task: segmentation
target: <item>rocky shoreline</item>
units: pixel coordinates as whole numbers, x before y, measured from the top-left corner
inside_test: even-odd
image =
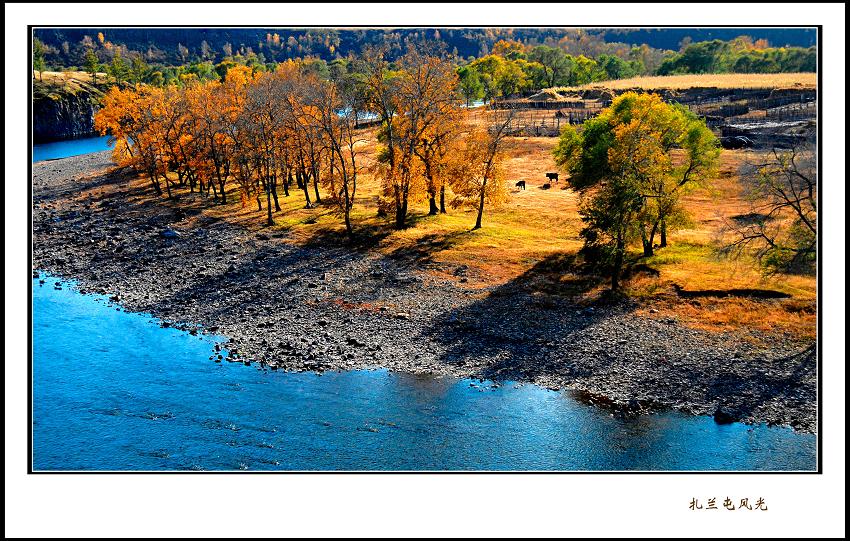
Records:
[[[163,324],[227,337],[226,354],[212,360],[257,363],[268,369],[324,371],[382,367],[398,371],[529,382],[555,389],[573,389],[590,402],[624,414],[670,408],[693,414],[712,415],[721,423],[736,421],[785,425],[810,434],[817,430],[817,362],[814,345],[789,337],[766,336],[755,343],[746,336],[708,333],[681,326],[675,321],[637,316],[632,305],[583,307],[556,296],[541,295],[522,280],[483,290],[466,287],[462,280],[441,279],[420,270],[416,265],[369,251],[338,247],[294,245],[284,235],[251,231],[201,212],[203,205],[174,207],[148,197],[128,202],[129,176],[112,169],[108,151],[33,164],[33,276],[40,270],[77,280],[82,291],[106,294],[130,311],[148,312],[162,319]],[[451,271],[461,279],[466,271],[462,266]]]

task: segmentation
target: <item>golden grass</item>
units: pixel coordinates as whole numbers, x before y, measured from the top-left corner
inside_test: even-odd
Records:
[[[551,153],[557,138],[508,138],[506,145],[506,168],[510,197],[500,208],[485,208],[482,230],[470,231],[476,219],[473,210],[450,209],[447,215],[427,216],[427,201],[412,201],[408,228],[394,230],[391,217],[379,217],[376,211],[380,184],[367,170],[360,174],[352,220],[362,245],[379,253],[405,259],[427,272],[460,281],[453,273],[456,265],[468,266],[463,286],[472,289],[505,284],[522,276],[539,284],[534,293],[568,295],[582,302],[594,299],[605,284],[590,285],[564,268],[537,269],[541,263],[575,255],[582,245],[578,234],[582,226],[578,213],[579,196],[565,187],[564,181],[544,190],[546,171],[557,171]],[[626,282],[625,290],[640,303],[642,312],[677,317],[682,323],[703,329],[722,331],[741,328],[773,332],[793,332],[813,339],[816,332],[816,281],[813,276],[763,276],[754,261],[744,258],[734,262],[717,256],[715,248],[729,217],[749,211],[738,177],[738,169],[748,152],[723,150],[718,174],[711,186],[688,193],[682,200],[692,217],[691,227],[670,233],[670,245],[642,262],[659,271],[659,277],[640,275]],[[231,187],[227,205],[212,205],[196,195],[197,204],[207,216],[216,216],[246,227],[246,237],[260,231],[301,244],[336,243],[344,241],[344,226],[331,205],[325,204],[305,210],[303,192],[294,188],[286,198],[280,189],[281,212],[274,212],[275,226],[266,227],[265,199],[261,213],[252,199],[243,208],[235,187]],[[697,301],[684,301],[674,294],[673,283],[687,290],[745,288],[778,290],[792,295],[792,299],[767,301],[736,298],[702,298]],[[372,138],[360,148],[364,165],[373,162],[377,145]],[[149,183],[144,179],[133,180],[133,189],[148,189]],[[516,180],[526,180],[527,190],[514,188]],[[634,259],[640,257],[638,247],[634,247]]]
[[[645,304],[636,310],[637,314],[647,317],[661,319],[673,317],[681,323],[690,327],[711,332],[728,332],[756,330],[765,333],[775,335],[779,334],[789,336],[795,339],[815,340],[817,336],[816,313],[816,306],[813,302],[790,299],[784,300],[754,300],[743,298],[707,298],[696,300],[683,300],[675,298],[655,298],[652,303]]]
[[[814,89],[817,85],[817,73],[742,74],[729,73],[727,74],[698,74],[638,77],[627,79],[614,80],[591,83],[576,87],[562,87],[553,89],[558,92],[591,89],[603,89],[620,90],[638,88],[645,90],[659,90],[663,89],[680,90],[695,88],[799,88]]]
[[[34,78],[36,82],[54,85],[64,85],[68,83],[83,82],[81,83],[92,84],[92,77],[89,73],[81,71],[67,71],[63,72],[45,71],[40,73],[34,72]],[[106,81],[107,73],[98,73],[97,81],[100,82]]]
[[[50,98],[56,100],[60,99],[62,95],[75,95],[82,91],[95,96],[102,96],[104,85],[107,80],[106,74],[98,74],[97,85],[92,84],[92,76],[85,72],[50,72],[46,71],[40,74],[34,72],[33,89],[33,99]]]

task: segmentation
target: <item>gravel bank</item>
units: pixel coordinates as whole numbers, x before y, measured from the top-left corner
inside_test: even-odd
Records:
[[[259,364],[264,369],[324,371],[382,367],[400,371],[531,382],[551,388],[577,390],[582,398],[621,413],[667,408],[713,416],[720,422],[735,420],[787,425],[804,432],[816,432],[816,360],[813,348],[792,339],[769,338],[757,347],[744,336],[706,333],[681,326],[674,321],[637,317],[630,306],[583,308],[563,299],[539,295],[521,279],[486,291],[466,289],[460,281],[437,279],[412,265],[374,253],[339,247],[299,247],[284,238],[253,232],[203,214],[197,209],[175,209],[151,199],[130,206],[126,201],[127,179],[120,172],[110,173],[109,151],[33,164],[33,268],[78,280],[82,291],[108,294],[128,310],[153,313],[167,325],[226,336],[229,361]],[[462,277],[466,269],[459,266],[453,273]]]

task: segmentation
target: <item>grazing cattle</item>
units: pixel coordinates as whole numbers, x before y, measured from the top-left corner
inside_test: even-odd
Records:
[[[523,180],[519,180],[521,181],[516,182],[516,187],[521,189],[524,190],[526,189],[526,182]]]
[[[746,137],[742,136],[736,136],[732,137],[721,137],[720,140],[721,146],[725,149],[736,149],[751,148],[754,146],[754,142],[750,139]]]
[[[546,174],[547,180],[557,183],[558,181],[558,173],[556,172],[547,172]]]
[[[551,184],[547,183],[541,186],[541,189],[546,190],[550,189],[551,188]]]

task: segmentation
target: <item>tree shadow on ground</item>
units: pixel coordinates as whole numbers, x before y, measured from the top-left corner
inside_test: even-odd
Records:
[[[344,229],[336,229],[322,228],[308,234],[307,238],[299,244],[307,248],[329,248],[342,246],[352,250],[363,251],[374,249],[385,239],[392,234],[393,230],[382,224],[357,224],[350,237]]]
[[[461,306],[435,319],[422,335],[441,345],[440,362],[472,372],[476,378],[496,380],[531,380],[560,386],[564,382],[581,381],[580,386],[613,398],[618,408],[630,411],[647,407],[673,407],[710,415],[720,406],[736,421],[754,414],[761,419],[798,417],[800,427],[811,425],[806,396],[814,391],[812,350],[787,354],[754,350],[743,341],[722,334],[706,333],[678,325],[671,319],[641,317],[632,313],[640,304],[627,298],[595,294],[608,285],[582,265],[579,257],[572,254],[550,255],[517,278],[494,289],[479,300]],[[636,265],[635,273],[648,272]]]
[[[563,253],[548,256],[518,277],[492,290],[485,297],[438,317],[422,334],[439,343],[445,351],[441,360],[447,364],[461,367],[478,366],[477,377],[488,379],[526,379],[547,371],[553,359],[550,355],[564,336],[565,330],[577,331],[585,328],[611,311],[629,309],[627,305],[607,306],[594,306],[581,300],[584,295],[600,286],[601,278],[588,273],[577,254]]]
[[[354,250],[361,251],[375,249],[386,239],[399,231],[392,219],[385,216],[379,217],[375,220],[366,221],[362,220],[354,221],[352,236],[348,235],[342,225],[342,217],[339,216],[340,224],[332,227],[318,227],[313,231],[305,233],[300,232],[305,238],[299,243],[305,247],[316,248],[334,248],[342,246]],[[420,222],[430,217],[428,214],[410,213],[406,221],[405,226],[402,230],[414,227]]]
[[[417,240],[415,244],[402,246],[394,249],[388,255],[392,258],[400,262],[404,262],[422,267],[427,266],[434,263],[435,254],[456,246],[463,241],[470,231],[465,230],[448,233],[431,233],[424,235]]]
[[[750,418],[766,405],[782,405],[804,402],[814,403],[816,399],[816,385],[810,383],[816,382],[817,360],[817,351],[816,344],[812,344],[806,348],[772,360],[774,373],[759,373],[742,375],[732,372],[725,373],[713,379],[706,391],[708,398],[719,403],[714,418],[719,422],[730,422]],[[814,422],[814,410],[811,418],[792,419],[791,424],[796,427]],[[752,396],[752,399],[743,402],[728,399],[729,395]]]
[[[51,202],[68,198],[76,194],[83,193],[109,185],[125,184],[137,177],[137,173],[127,167],[113,167],[100,173],[80,178],[70,178],[65,182],[53,182],[48,186],[33,186],[33,203],[39,203]],[[43,165],[38,172],[34,172],[34,176],[38,174],[45,174]]]

